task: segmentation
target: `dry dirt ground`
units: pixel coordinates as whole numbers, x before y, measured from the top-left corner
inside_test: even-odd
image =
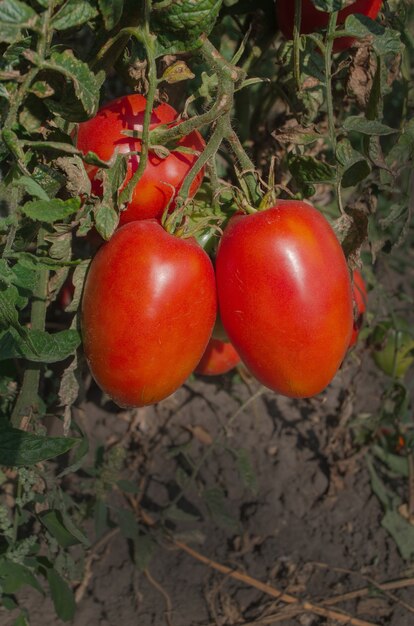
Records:
[[[186,491],[179,508],[199,518],[170,521],[168,529],[183,541],[175,544],[160,541],[145,572],[139,571],[131,559],[131,544],[115,531],[109,540],[97,548],[73,624],[77,626],[190,626],[261,625],[311,626],[340,624],[410,626],[414,623],[413,590],[408,579],[414,576],[414,567],[402,560],[392,539],[381,526],[382,508],[371,489],[364,449],[358,451],[351,444],[349,425],[358,414],[375,411],[380,402],[381,384],[362,345],[357,347],[326,393],[314,400],[294,401],[265,392],[237,414],[239,408],[258,388],[257,383],[247,383],[231,375],[218,379],[196,378],[159,406],[142,409],[132,415],[114,410],[114,405],[97,406],[93,392],[82,406],[82,422],[93,442],[129,441],[131,473],[143,488],[140,498],[141,519],[148,525],[177,493],[177,467],[186,470],[185,454],[171,457],[171,447],[188,442],[188,452],[195,461],[206,455],[197,478]],[[30,594],[26,598],[33,626],[59,625],[49,600]],[[209,511],[200,492],[218,486],[225,492],[225,501]],[[247,450],[253,471],[239,472],[235,450]],[[211,449],[211,439],[225,428],[226,436]],[[395,581],[387,590],[379,591],[378,583]],[[4,626],[13,624],[2,616]]]

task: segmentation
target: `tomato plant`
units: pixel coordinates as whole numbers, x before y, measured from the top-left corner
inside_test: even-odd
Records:
[[[240,363],[240,357],[231,343],[222,341],[218,339],[211,338],[207,347],[199,363],[195,369],[195,373],[202,375],[220,375],[228,372]]]
[[[308,34],[320,29],[327,28],[329,20],[329,13],[317,9],[311,0],[301,0],[301,23],[300,34]],[[348,16],[354,14],[361,14],[374,19],[377,17],[383,0],[357,0],[338,12],[337,23],[343,24]],[[295,2],[288,0],[276,0],[277,19],[279,27],[284,36],[288,39],[292,39],[295,15]],[[334,49],[336,52],[347,49],[355,40],[349,37],[341,37],[335,40]]]
[[[216,315],[216,293],[213,267],[209,258],[194,240],[177,238],[169,234],[154,220],[132,222],[120,228],[109,241],[101,247],[91,264],[85,284],[82,306],[82,328],[84,351],[95,379],[99,385],[114,401],[123,406],[140,406],[157,402],[174,392],[194,370],[202,355],[210,338]]]
[[[354,318],[353,328],[350,343],[350,347],[354,345],[356,342],[363,323],[363,319],[367,304],[367,291],[365,282],[361,274],[358,270],[355,270],[353,274],[353,285],[352,290],[356,311]]]
[[[231,341],[249,370],[264,384],[275,391],[291,397],[305,397],[317,394],[331,381],[342,361],[348,347],[352,329],[352,290],[346,263],[340,244],[326,219],[313,207],[301,201],[278,201],[274,207],[251,215],[232,218],[220,241],[216,262],[216,269],[220,314],[225,329]]]
[[[134,189],[126,210],[120,213],[120,225],[134,220],[150,218],[160,218],[168,205],[173,210],[175,198],[186,176],[197,159],[197,153],[201,152],[206,144],[198,131],[193,131],[178,141],[173,149],[163,158],[150,149],[147,165],[144,172]],[[128,183],[138,168],[141,139],[125,135],[124,131],[142,131],[146,104],[146,98],[139,94],[132,94],[115,99],[101,108],[95,117],[78,125],[77,146],[85,155],[90,150],[106,161],[110,160],[116,150],[119,153],[131,153],[127,161],[127,172],[123,187]],[[163,124],[175,124],[178,115],[174,108],[164,102],[153,108],[151,116],[150,129]],[[94,193],[98,195],[102,194],[102,183],[97,176],[98,168],[89,164],[88,171]],[[194,195],[201,183],[203,176],[202,169],[195,178],[190,188],[190,196]]]

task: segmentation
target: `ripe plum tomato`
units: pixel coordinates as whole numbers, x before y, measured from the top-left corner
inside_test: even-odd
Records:
[[[102,160],[109,160],[116,149],[122,153],[140,151],[141,140],[126,136],[121,131],[130,130],[142,131],[146,102],[146,98],[138,93],[118,98],[102,107],[94,118],[78,125],[77,146],[84,154],[93,150]],[[197,159],[197,155],[173,150],[164,160],[150,151],[145,171],[133,192],[132,199],[125,211],[120,213],[120,225],[140,219],[161,218],[163,213],[171,199],[175,197],[181,186],[185,177]],[[163,124],[171,124],[175,122],[178,114],[170,105],[163,103],[153,108],[150,129]],[[178,145],[198,152],[204,150],[205,142],[198,131],[194,131],[178,141]],[[102,185],[100,180],[94,179],[99,168],[88,165],[88,174],[92,182],[92,191],[98,195],[102,195]],[[138,167],[139,155],[135,154],[128,158],[126,178],[123,187],[127,184]],[[202,169],[195,179],[190,189],[190,196],[195,194],[202,181],[204,170]],[[170,202],[170,209],[174,209],[174,202]]]
[[[216,375],[220,375],[228,372],[236,366],[240,361],[240,357],[234,348],[231,343],[221,341],[217,339],[211,338],[202,358],[194,371],[198,374],[215,376]]]
[[[248,369],[261,383],[277,392],[290,397],[310,397],[322,391],[329,383],[338,369],[348,348],[353,324],[351,283],[344,254],[333,230],[321,213],[307,203],[299,201],[281,200],[274,207],[249,215],[239,215],[232,218],[221,239],[216,259],[216,274],[221,320],[230,340]]]
[[[81,320],[84,351],[92,373],[99,386],[120,406],[136,407],[158,402],[178,389],[197,365],[208,343],[216,317],[216,290],[213,266],[208,256],[194,239],[181,239],[167,233],[156,220],[142,220],[127,224],[117,230],[111,239],[100,248],[90,265],[84,288]]]
[[[349,347],[353,346],[356,342],[363,323],[363,316],[366,311],[367,299],[367,291],[364,279],[359,271],[355,270],[353,274],[353,285],[352,290],[356,311],[356,318],[354,318],[353,328]]]
[[[314,32],[319,29],[326,28],[329,21],[329,13],[317,10],[311,0],[302,0],[301,7],[301,34],[306,34]],[[361,14],[374,19],[377,17],[383,0],[357,0],[338,12],[337,25],[343,24],[348,16],[354,14]],[[287,39],[292,39],[295,13],[295,2],[291,0],[276,0],[276,7],[278,23],[280,30]],[[334,45],[334,51],[338,52],[346,49],[352,45],[355,40],[350,37],[342,37],[335,40]]]

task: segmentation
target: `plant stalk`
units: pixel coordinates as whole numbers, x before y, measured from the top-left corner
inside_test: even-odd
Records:
[[[34,398],[37,398],[39,387],[42,364],[38,363],[29,363],[27,368],[24,373],[22,385],[11,416],[11,423],[13,427],[20,428],[23,417],[29,417],[34,409]],[[33,299],[31,311],[31,329],[44,331],[45,327],[45,323],[47,304],[47,292],[49,275],[49,271],[45,268],[40,268],[38,275],[38,280]],[[45,241],[45,230],[41,227],[38,237],[38,251],[43,248]]]

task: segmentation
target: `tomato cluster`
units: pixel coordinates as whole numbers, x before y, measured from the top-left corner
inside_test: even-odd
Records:
[[[161,158],[154,151],[150,151],[148,162],[143,175],[134,189],[131,201],[125,211],[120,213],[120,224],[147,218],[161,218],[166,207],[173,211],[175,198],[187,174],[205,146],[205,142],[198,131],[194,131],[180,140],[166,158]],[[78,125],[77,146],[83,153],[94,152],[102,160],[109,161],[115,153],[130,153],[127,162],[127,172],[123,187],[125,187],[138,168],[141,141],[138,137],[130,136],[124,133],[142,132],[146,103],[146,98],[139,94],[132,94],[114,100],[101,108],[95,117]],[[178,115],[174,108],[163,102],[153,109],[151,116],[150,130],[162,124],[175,125]],[[102,194],[102,183],[97,177],[98,167],[88,165],[88,174],[92,182],[92,191],[98,195]],[[190,196],[195,194],[201,183],[205,170],[201,170],[196,177],[190,189]],[[185,152],[179,150],[184,147]]]
[[[280,200],[271,208],[248,214],[236,214],[230,220],[219,242],[214,267],[208,255],[192,237],[181,238],[166,231],[158,219],[171,202],[196,156],[177,154],[173,150],[165,160],[151,159],[123,215],[123,223],[110,240],[101,246],[91,264],[85,283],[82,306],[82,326],[84,350],[94,377],[103,390],[121,406],[141,406],[159,401],[177,389],[193,371],[207,375],[224,373],[243,361],[252,374],[267,387],[290,397],[309,397],[322,391],[334,377],[358,329],[354,328],[352,286],[343,251],[328,221],[312,206],[302,201]],[[109,159],[115,149],[129,150],[127,179],[138,165],[137,139],[122,135],[122,128],[140,128],[145,100],[140,96],[128,96],[104,107],[94,119],[81,125],[77,143],[84,151],[93,150],[102,158]],[[176,119],[167,105],[161,105],[153,111],[154,124]],[[218,310],[227,341],[211,337]],[[202,138],[192,132],[181,144],[202,146]],[[360,311],[359,296],[354,287],[354,297]],[[88,172],[95,182],[96,169]]]

